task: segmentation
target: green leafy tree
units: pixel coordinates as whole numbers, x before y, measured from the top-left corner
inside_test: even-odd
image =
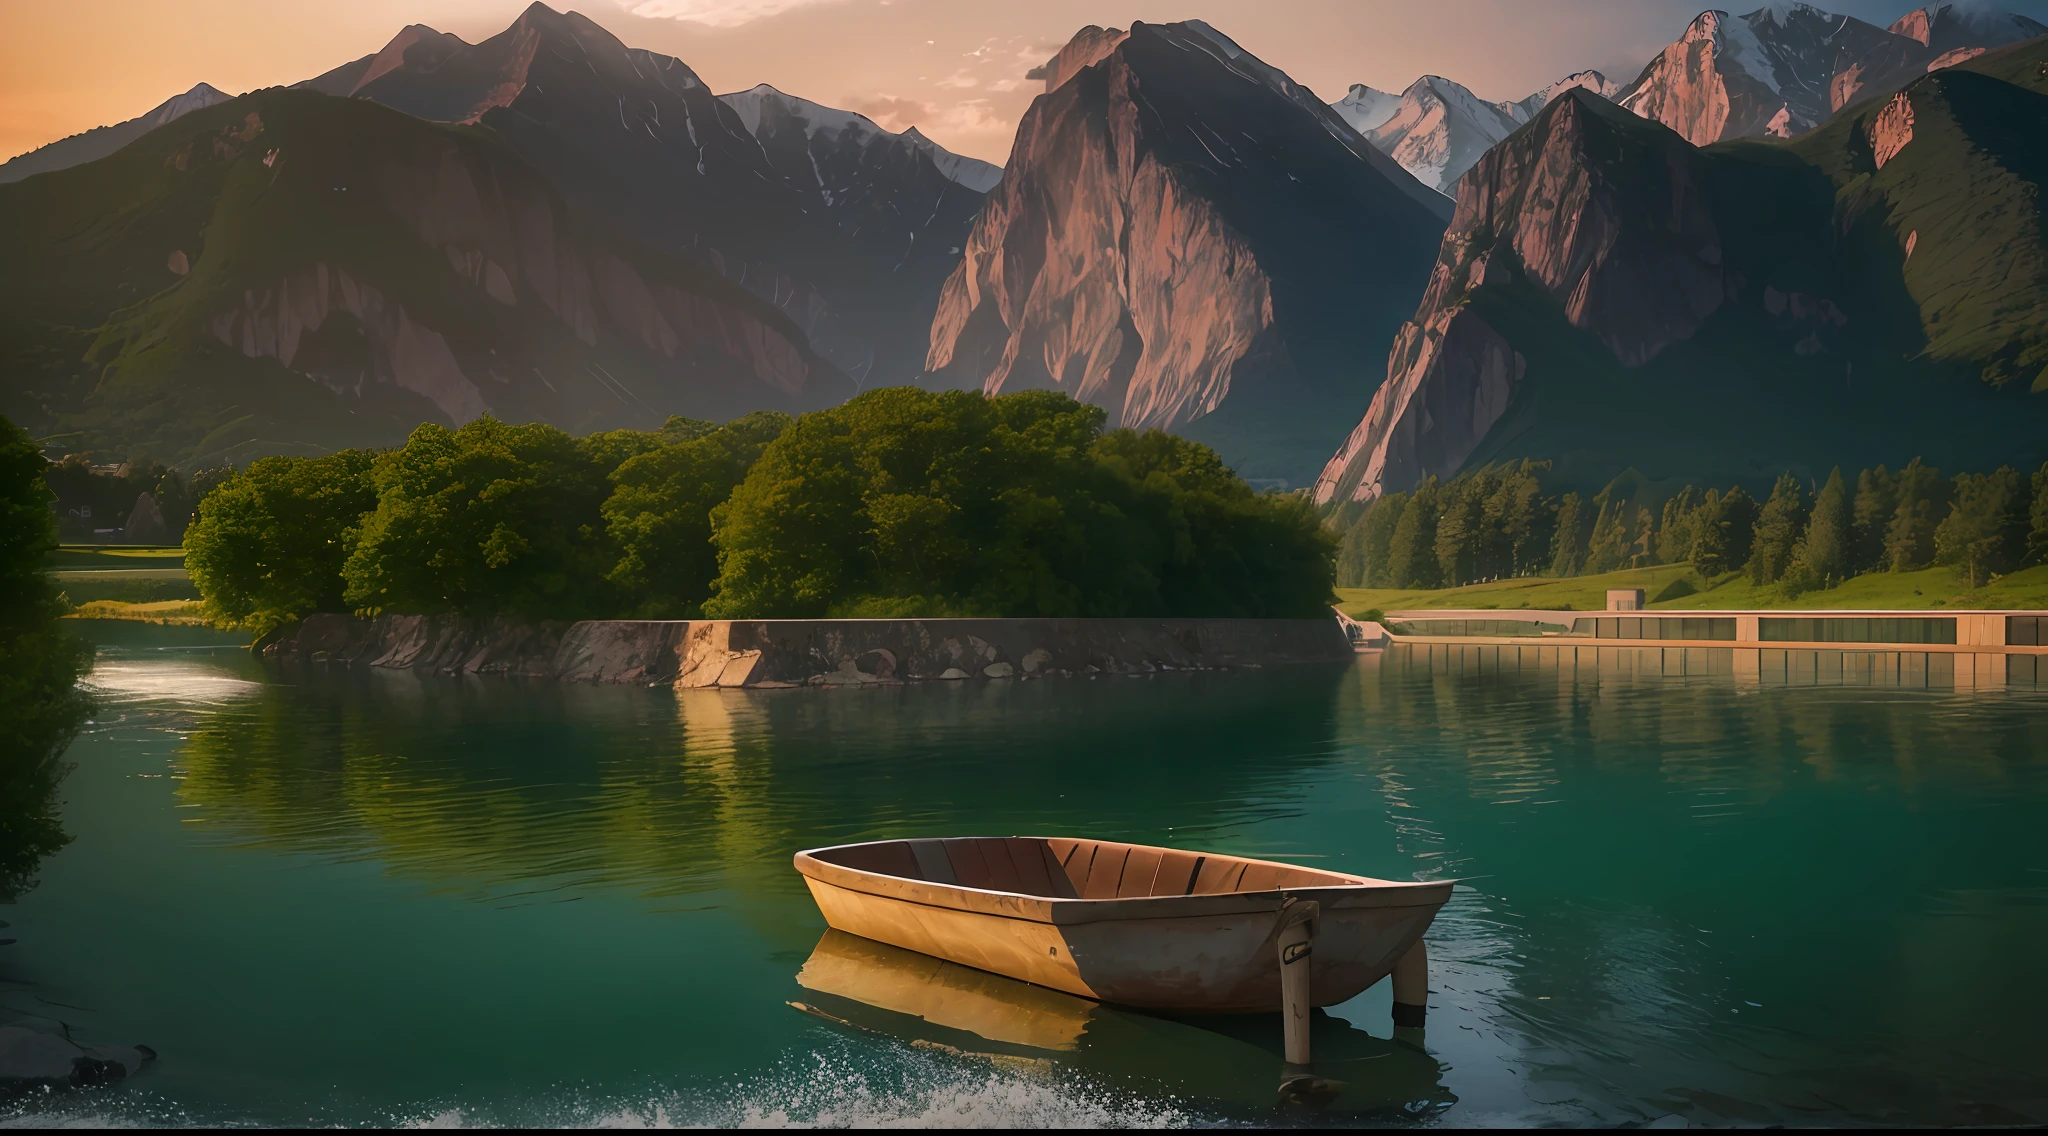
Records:
[[[602,583],[618,559],[606,537],[602,505],[610,493],[611,462],[655,441],[601,435],[580,442],[550,425],[509,425],[485,416],[452,431],[431,423],[417,428],[402,448],[378,456],[371,473],[378,500],[344,566],[345,600],[357,610],[577,619],[611,615],[618,601]]]
[[[1890,565],[1885,553],[1886,533],[1898,509],[1899,493],[1899,478],[1880,465],[1874,469],[1866,469],[1859,474],[1854,495],[1851,550],[1851,574],[1882,570]]]
[[[664,431],[676,441],[625,460],[611,475],[614,491],[602,507],[606,528],[620,556],[609,577],[637,618],[699,618],[718,573],[717,549],[712,542],[712,511],[729,497],[764,451],[793,421],[787,414],[760,410],[722,427]]]
[[[1416,488],[1393,531],[1388,555],[1387,586],[1395,588],[1435,588],[1441,585],[1441,563],[1435,552],[1439,508],[1440,488],[1433,476]]]
[[[90,710],[90,701],[76,683],[91,664],[90,648],[58,623],[66,605],[45,570],[48,555],[56,547],[56,532],[45,475],[46,463],[31,438],[5,418],[0,418],[0,898],[11,900],[33,887],[39,862],[69,843],[57,813],[56,791],[67,770],[61,755]]]
[[[1335,547],[1306,502],[1293,496],[1256,495],[1205,447],[1155,431],[1101,433],[1102,412],[1056,392],[1030,392],[987,398],[977,393],[888,388],[868,392],[839,407],[801,416],[768,446],[712,520],[721,571],[703,611],[712,618],[947,615],[1302,615],[1319,613],[1330,598]]]
[[[1803,489],[1789,472],[1780,476],[1757,518],[1747,570],[1753,584],[1773,584],[1782,579],[1790,566],[1804,532],[1808,507]]]
[[[1886,557],[1890,570],[1895,572],[1916,571],[1933,563],[1936,555],[1935,531],[1948,508],[1952,488],[1934,467],[1926,466],[1916,457],[1897,476],[1898,505],[1886,532]]]
[[[200,501],[197,517],[185,532],[186,568],[215,619],[265,632],[317,611],[345,611],[343,569],[364,516],[377,506],[370,476],[372,454],[358,449],[316,458],[275,457],[260,459],[213,489]]]
[[[1987,474],[1960,474],[1954,480],[1953,505],[1936,530],[1937,563],[1962,567],[1972,587],[1982,586],[1990,576],[2010,571],[2024,558],[2028,528],[2029,488],[2027,481],[2009,466]]]
[[[1837,466],[1816,497],[1806,526],[1783,581],[1788,594],[1795,595],[1804,591],[1836,587],[1852,574],[1853,506],[1845,479]]]
[[[1557,579],[1579,575],[1585,566],[1589,533],[1593,523],[1592,510],[1577,492],[1567,492],[1559,500],[1553,537],[1548,575]]]

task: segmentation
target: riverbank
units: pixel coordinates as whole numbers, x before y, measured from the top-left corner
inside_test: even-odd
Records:
[[[1354,652],[1336,620],[1162,619],[961,619],[610,621],[561,622],[388,614],[370,619],[323,613],[265,638],[253,648],[260,657],[276,662],[416,669],[449,674],[494,674],[584,682],[760,689],[1236,669],[1300,663],[1346,661]]]

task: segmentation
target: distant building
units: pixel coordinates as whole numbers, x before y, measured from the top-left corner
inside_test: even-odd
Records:
[[[1606,593],[1606,611],[1640,611],[1645,608],[1646,594],[1644,589],[1636,588],[1608,589]]]

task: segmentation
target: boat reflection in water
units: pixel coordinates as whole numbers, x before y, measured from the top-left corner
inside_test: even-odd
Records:
[[[1111,1006],[833,930],[826,932],[796,977],[805,994],[792,1007],[840,1025],[896,1039],[914,1047],[981,1059],[1012,1069],[1080,1075],[1102,1085],[1205,1101],[1226,1109],[1265,1110],[1280,1104],[1312,1104],[1325,1111],[1411,1120],[1426,1118],[1456,1102],[1441,1082],[1442,1067],[1421,1048],[1423,1029],[1399,1029],[1393,1039],[1376,1037],[1318,1009],[1313,1026],[1317,1082],[1308,1084],[1287,1072],[1272,1015],[1160,1016]]]

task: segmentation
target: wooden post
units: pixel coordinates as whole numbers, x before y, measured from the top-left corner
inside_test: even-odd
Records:
[[[1396,1027],[1421,1027],[1426,1018],[1429,967],[1425,944],[1419,938],[1396,964],[1392,975],[1393,989],[1392,1019]]]
[[[1281,914],[1282,925],[1277,936],[1280,968],[1285,1059],[1288,1064],[1306,1066],[1311,1060],[1310,1033],[1312,1010],[1310,979],[1315,924],[1319,914],[1319,902],[1289,902]]]

